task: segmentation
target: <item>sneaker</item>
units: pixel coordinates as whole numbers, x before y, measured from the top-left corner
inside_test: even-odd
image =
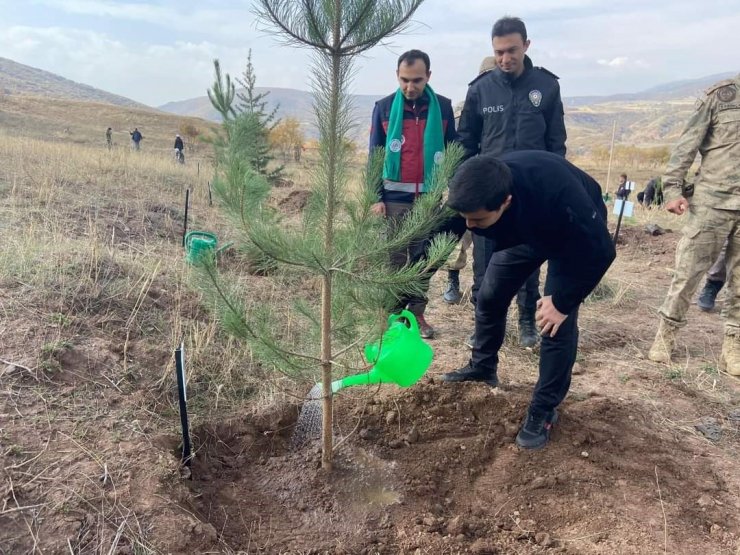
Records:
[[[455,371],[447,373],[442,376],[442,381],[445,382],[452,383],[468,381],[476,381],[485,383],[492,387],[497,387],[499,383],[496,373],[489,370],[475,369],[471,368],[470,363],[467,366]]]
[[[435,332],[434,328],[429,324],[426,321],[423,315],[417,315],[416,318],[419,328],[421,337],[425,339],[430,339],[434,338]]]
[[[549,440],[550,432],[553,426],[558,421],[558,414],[556,408],[548,413],[533,413],[529,411],[525,420],[516,437],[516,444],[525,449],[538,449],[544,447]]]

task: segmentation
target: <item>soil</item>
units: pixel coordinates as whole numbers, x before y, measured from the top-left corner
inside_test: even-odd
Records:
[[[679,333],[681,349],[673,366],[655,364],[645,359],[656,325],[656,310],[668,285],[678,232],[652,237],[638,227],[624,227],[616,264],[607,277],[610,292],[583,305],[580,318],[581,339],[571,392],[563,405],[549,445],[540,451],[523,451],[513,444],[537,376],[537,352],[519,348],[514,324],[501,355],[500,389],[474,384],[442,384],[440,374],[465,364],[469,353],[464,343],[474,326],[469,302],[451,306],[442,303],[443,272],[434,280],[427,320],[437,328],[434,364],[420,383],[406,390],[389,386],[347,389],[336,397],[335,468],[329,475],[321,469],[317,443],[293,451],[289,441],[301,407],[299,399],[261,402],[249,413],[193,423],[194,460],[190,469],[180,467],[179,420],[174,394],[163,400],[155,391],[162,372],[170,372],[171,353],[154,344],[148,335],[160,325],[157,309],[178,302],[192,323],[208,320],[194,297],[174,292],[164,271],[143,297],[109,296],[105,308],[95,305],[96,293],[80,285],[77,296],[49,301],[17,282],[0,283],[0,306],[3,312],[0,374],[0,553],[140,553],[522,554],[740,554],[740,417],[740,382],[717,372],[722,326],[718,313],[702,313],[692,306],[689,326]],[[146,216],[122,222],[134,234],[140,225],[158,225],[162,236],[177,236],[169,214],[151,206]],[[289,192],[279,206],[288,212],[305,204],[306,197]],[[713,417],[720,439],[709,440],[696,428]],[[127,315],[140,312],[138,328],[122,332]],[[190,402],[213,403],[214,392],[199,392]],[[122,271],[112,262],[103,268],[111,280]],[[39,352],[33,359],[10,357],[10,353]]]

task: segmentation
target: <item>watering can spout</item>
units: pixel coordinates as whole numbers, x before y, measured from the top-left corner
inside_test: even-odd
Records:
[[[339,380],[342,389],[348,387],[358,385],[367,385],[381,383],[381,376],[372,370],[370,372],[347,376]]]

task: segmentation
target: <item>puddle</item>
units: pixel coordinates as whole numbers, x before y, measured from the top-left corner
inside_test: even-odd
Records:
[[[401,496],[399,492],[381,486],[377,488],[368,488],[360,491],[360,497],[369,505],[379,507],[383,507],[399,503],[401,500]]]

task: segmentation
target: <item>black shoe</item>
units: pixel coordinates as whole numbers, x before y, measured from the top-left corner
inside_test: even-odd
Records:
[[[442,376],[442,382],[453,382],[476,381],[485,383],[492,387],[497,387],[499,383],[496,373],[489,370],[474,369],[468,364],[467,366],[455,371],[447,373]]]
[[[537,345],[539,339],[539,335],[537,332],[534,319],[534,312],[521,314],[519,320],[519,324],[520,346],[527,348],[531,348]]]
[[[725,282],[717,281],[707,280],[703,289],[697,301],[698,307],[703,311],[708,312],[714,309],[716,298],[720,290],[721,290]]]
[[[532,413],[528,411],[526,418],[516,437],[516,444],[520,447],[527,449],[538,449],[543,447],[547,444],[552,426],[558,421],[558,414],[556,408],[548,413]]]

